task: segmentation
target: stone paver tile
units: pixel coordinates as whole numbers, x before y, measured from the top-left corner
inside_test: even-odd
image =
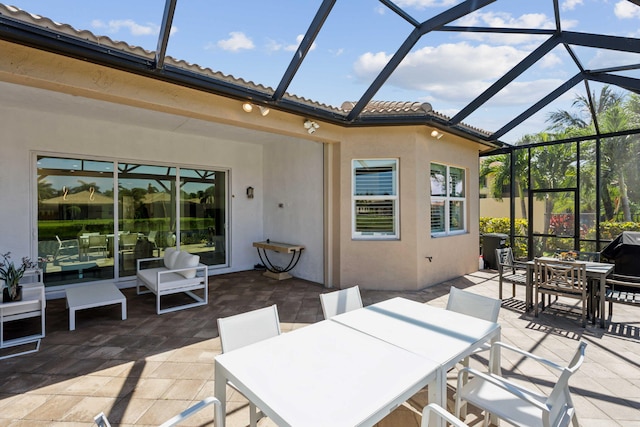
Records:
[[[163,379],[145,378],[141,378],[136,384],[132,394],[134,399],[159,399],[175,381],[174,379]]]
[[[172,399],[183,400],[194,400],[203,386],[207,383],[203,380],[199,380],[177,379],[172,385],[166,392],[161,398],[170,400]]]
[[[15,395],[2,400],[6,400],[5,404],[2,407],[2,411],[0,411],[0,420],[22,419],[28,414],[46,403],[48,396],[36,395],[26,394],[28,395]]]
[[[39,420],[62,420],[69,409],[74,406],[82,400],[82,397],[78,396],[62,395],[55,395],[57,396],[52,396],[36,408],[23,417],[26,419]]]
[[[139,419],[156,401],[152,399],[125,398],[118,401],[111,409],[108,414],[106,411],[105,413],[112,424],[128,424],[135,425]]]
[[[83,422],[85,423],[94,421],[94,417],[101,412],[108,413],[110,409],[114,406],[117,400],[115,398],[103,397],[96,397],[90,396],[82,399],[77,404],[70,408],[62,418],[64,421],[73,422]]]

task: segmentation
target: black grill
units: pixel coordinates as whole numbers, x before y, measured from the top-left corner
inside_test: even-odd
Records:
[[[601,258],[605,261],[613,262],[615,265],[615,273],[618,274],[632,276],[640,276],[640,232],[633,232],[625,231],[618,236],[606,247],[601,251]]]

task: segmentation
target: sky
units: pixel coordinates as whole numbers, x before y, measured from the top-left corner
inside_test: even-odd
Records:
[[[167,52],[172,57],[275,89],[293,57],[322,0],[178,0]],[[430,32],[423,36],[375,96],[374,100],[416,102],[429,102],[437,112],[451,117],[546,40],[548,36],[533,35],[445,32]],[[314,44],[287,91],[300,97],[338,107],[345,101],[357,101],[414,27],[377,0],[337,0]],[[79,29],[154,51],[164,8],[164,0],[112,0],[105,2],[58,0],[14,0],[11,4],[24,10]],[[466,124],[489,131],[496,131],[541,98],[576,74],[579,70],[565,48],[559,46],[465,120]],[[627,0],[560,0],[560,13],[563,30],[640,38],[640,7]],[[488,6],[449,25],[465,26],[552,29],[555,25],[552,0],[498,0]],[[514,142],[524,134],[541,132],[548,126],[547,117],[550,111],[569,110],[576,96],[586,94],[585,84],[578,84],[550,106],[504,136],[503,141]],[[575,52],[583,67],[591,70],[621,65],[640,64],[638,55],[604,50],[576,47]],[[461,0],[396,0],[395,3],[420,23],[456,4]],[[635,70],[619,73],[640,79],[640,72]],[[589,91],[598,93],[602,85],[590,83]]]

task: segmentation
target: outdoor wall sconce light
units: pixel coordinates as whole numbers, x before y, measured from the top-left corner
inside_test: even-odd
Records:
[[[250,186],[248,188],[247,186],[246,192],[247,198],[252,199],[254,198],[254,188]]]
[[[310,135],[311,134],[312,134],[320,127],[319,124],[313,121],[307,119],[304,123],[304,127]]]
[[[253,111],[253,109],[254,105],[250,103],[246,102],[242,105],[243,110],[247,113],[249,113]],[[262,116],[265,116],[269,114],[270,110],[269,108],[262,106],[257,106]]]
[[[431,133],[431,136],[437,139],[441,139],[444,135],[443,133],[439,132],[439,131],[434,129]]]

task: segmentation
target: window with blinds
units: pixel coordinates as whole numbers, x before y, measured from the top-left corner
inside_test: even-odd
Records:
[[[398,192],[397,175],[398,159],[360,159],[353,161],[353,216],[353,238],[398,238],[397,196]]]
[[[455,167],[436,163],[432,163],[430,168],[431,208],[431,219],[430,223],[432,236],[442,236],[466,232],[466,173],[465,169]]]

